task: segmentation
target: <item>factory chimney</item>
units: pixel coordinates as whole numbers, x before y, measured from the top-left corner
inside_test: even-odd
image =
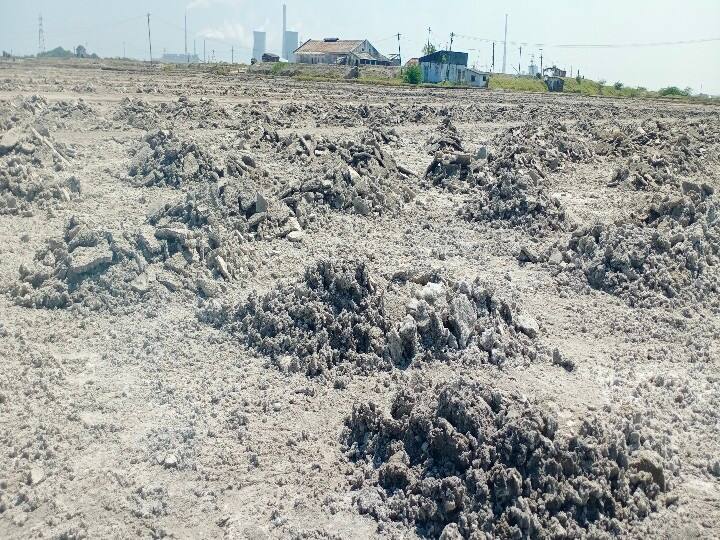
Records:
[[[283,4],[283,17],[282,40],[282,44],[281,55],[284,59],[287,51],[286,44],[287,17],[287,9],[286,4]]]

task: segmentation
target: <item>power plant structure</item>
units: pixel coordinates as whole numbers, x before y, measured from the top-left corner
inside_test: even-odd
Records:
[[[253,34],[254,39],[252,53],[252,57],[258,61],[260,61],[263,55],[266,51],[266,32],[262,31],[254,31]]]
[[[282,41],[282,46],[281,57],[290,62],[294,62],[294,51],[298,48],[299,42],[298,32],[287,30],[287,8],[285,4],[283,4],[283,18]]]

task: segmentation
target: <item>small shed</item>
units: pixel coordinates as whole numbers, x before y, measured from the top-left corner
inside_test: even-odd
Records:
[[[273,63],[281,61],[279,55],[271,53],[264,53],[261,58],[261,61],[265,63]]]
[[[564,86],[564,79],[560,77],[549,76],[551,77],[545,77],[544,81],[547,87],[549,92],[563,92]]]
[[[467,53],[456,51],[438,51],[421,57],[418,60],[423,76],[423,82],[428,83],[440,83],[445,81],[457,84],[465,84],[478,87],[487,87],[489,79],[489,73],[478,71],[467,67],[468,57]]]

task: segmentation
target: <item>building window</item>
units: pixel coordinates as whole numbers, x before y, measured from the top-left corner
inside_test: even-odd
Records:
[[[475,75],[471,75],[471,82],[476,82],[476,78]]]

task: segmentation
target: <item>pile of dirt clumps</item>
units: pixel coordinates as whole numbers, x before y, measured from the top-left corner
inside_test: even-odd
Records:
[[[374,403],[356,405],[347,420],[344,436],[348,455],[359,467],[351,483],[359,493],[354,497],[360,512],[369,514],[382,523],[394,522],[413,529],[423,537],[450,539],[469,538],[563,538],[623,536],[631,526],[662,506],[664,493],[671,487],[668,444],[652,436],[644,426],[625,420],[610,425],[598,419],[585,420],[577,433],[566,439],[557,434],[558,420],[520,395],[502,392],[486,384],[463,380],[436,386],[418,380],[395,396],[388,416]]]
[[[135,259],[133,251],[127,241],[108,232],[92,228],[73,217],[69,220],[63,238],[49,240],[46,245],[37,252],[31,265],[20,265],[19,280],[9,291],[18,304],[28,307],[55,309],[68,307],[74,304],[83,304],[92,309],[96,309],[107,303],[112,296],[118,296],[129,292],[130,287],[124,287],[129,281],[129,269],[135,269],[135,275],[139,274],[139,262]]]
[[[62,171],[69,165],[68,157],[76,155],[74,149],[63,144],[53,141],[49,131],[41,126],[25,127],[17,126],[0,135],[0,214],[14,214],[27,215],[32,214],[34,206],[44,208],[67,202],[78,197],[81,190],[79,180],[74,176],[62,175]]]
[[[707,171],[706,164],[712,161],[718,162],[718,152],[717,145],[720,140],[716,130],[705,121],[694,120],[680,127],[672,126],[663,120],[647,119],[639,125],[630,125],[611,130],[596,130],[595,137],[600,139],[595,148],[597,155],[628,157],[627,162],[614,171],[610,184],[615,185],[625,183],[637,189],[647,189],[656,188],[664,185],[679,186],[681,182],[680,178]]]
[[[412,176],[412,172],[396,163],[393,157],[376,142],[374,135],[367,134],[359,141],[344,141],[338,144],[301,137],[302,145],[307,153],[308,163],[301,172],[303,180],[291,182],[278,195],[297,213],[302,214],[304,205],[316,203],[328,205],[333,209],[352,212],[363,215],[378,213],[396,212],[415,196],[408,179]]]
[[[144,225],[138,230],[127,232],[114,232],[93,227],[73,217],[68,221],[63,237],[50,239],[35,255],[34,263],[20,266],[18,281],[8,291],[19,305],[40,308],[65,308],[78,304],[93,310],[130,305],[146,296],[187,291],[209,298],[218,296],[223,290],[222,280],[230,280],[238,273],[239,263],[236,267],[222,258],[222,239],[211,231],[193,229],[178,221],[171,221],[176,208],[170,207],[154,225]]]
[[[9,130],[14,127],[26,123],[31,118],[45,110],[48,106],[47,100],[41,96],[36,94],[28,96],[18,96],[13,100],[4,102],[0,102],[0,132]]]
[[[385,337],[388,327],[382,296],[364,264],[356,264],[322,261],[306,269],[303,280],[294,284],[278,287],[262,297],[253,294],[230,318],[231,327],[241,333],[251,347],[271,357],[278,366],[293,372],[303,372],[310,376],[319,375],[340,364],[351,364],[364,371],[388,367]]]
[[[449,117],[442,119],[440,125],[427,141],[426,146],[427,152],[433,155],[439,153],[464,152],[461,136]]]
[[[178,138],[173,132],[166,130],[160,130],[146,134],[143,145],[136,151],[129,169],[130,177],[135,178],[137,184],[147,186],[157,186],[180,187],[192,182],[205,181],[218,181],[224,174],[224,169],[222,165],[196,143]]]
[[[382,124],[378,125],[374,125],[369,128],[364,140],[367,142],[373,140],[377,143],[397,147],[402,145],[402,138],[395,128],[386,128]]]
[[[433,154],[433,160],[426,169],[424,179],[427,185],[438,186],[451,191],[466,191],[476,183],[476,176],[482,174],[481,170],[483,162],[477,158],[485,159],[486,155],[478,155],[474,157],[470,154],[465,152],[460,135],[449,117],[444,117],[439,127],[428,140],[426,146],[429,153]]]
[[[491,170],[496,176],[500,176],[502,172],[514,172],[521,169],[534,170],[543,174],[549,171],[557,171],[562,169],[566,162],[586,162],[593,159],[594,153],[589,144],[577,137],[570,134],[565,125],[555,121],[545,123],[531,122],[506,130],[494,143],[496,150],[488,156]]]
[[[268,356],[283,369],[319,375],[336,367],[364,372],[406,366],[414,362],[453,359],[453,353],[473,348],[472,360],[500,364],[512,358],[535,359],[538,353],[533,342],[539,331],[538,323],[519,310],[515,303],[503,299],[477,278],[472,284],[462,282],[449,286],[434,282],[413,291],[391,291],[372,279],[365,265],[331,261],[321,261],[306,269],[303,279],[296,283],[279,287],[261,297],[254,295],[238,307],[208,314],[208,320],[244,336],[248,345]],[[389,310],[388,301],[398,308]]]
[[[486,222],[497,227],[508,225],[527,228],[532,233],[541,234],[556,230],[561,230],[570,225],[566,211],[559,199],[551,194],[548,180],[535,169],[525,170],[521,169],[510,171],[500,171],[497,176],[493,175],[479,176],[477,193],[460,208],[460,214],[469,221]]]
[[[478,186],[478,196],[468,201],[459,212],[469,221],[489,222],[499,227],[505,224],[528,228],[531,232],[539,234],[562,229],[569,225],[566,210],[558,199],[551,194],[547,173],[561,169],[566,161],[577,162],[592,159],[592,152],[585,143],[567,134],[567,129],[563,124],[552,122],[543,125],[531,123],[507,130],[495,143],[497,150],[488,154],[485,168],[474,175]]]
[[[223,279],[230,280],[239,277],[241,269],[247,261],[241,244],[254,241],[283,238],[293,242],[302,242],[304,233],[297,219],[287,205],[276,199],[263,195],[252,181],[236,177],[227,177],[218,183],[206,184],[187,194],[184,201],[161,206],[149,216],[148,221],[155,229],[154,235],[169,242],[170,253],[184,249],[186,243],[193,247],[194,259],[207,265],[209,269],[217,271]],[[184,242],[188,236],[192,237],[191,242]],[[176,234],[165,231],[181,231]]]
[[[47,111],[59,119],[66,120],[92,120],[96,119],[96,111],[81,98],[69,101],[64,100],[54,103]]]
[[[131,127],[144,130],[151,130],[157,127],[159,122],[159,116],[151,104],[139,98],[133,99],[125,96],[120,103],[119,109],[114,113],[113,120],[124,123]]]
[[[174,122],[179,120],[194,121],[198,122],[197,127],[201,128],[220,127],[228,126],[232,120],[232,116],[226,107],[220,106],[215,100],[208,98],[202,98],[197,101],[192,101],[186,96],[180,96],[176,102],[162,102],[159,106],[158,112],[166,118],[171,118]]]
[[[522,312],[514,301],[503,297],[491,286],[478,277],[471,283],[463,281],[447,284],[435,281],[413,290],[404,304],[405,315],[399,322],[394,324],[387,337],[389,354],[395,365],[404,366],[413,361],[439,359],[448,359],[452,352],[473,348],[473,358],[485,363],[500,365],[513,358],[533,360],[537,357],[537,350],[534,340],[539,333],[539,325],[532,317]]]
[[[647,307],[688,301],[718,303],[720,267],[720,209],[710,186],[684,182],[681,195],[658,197],[647,209],[644,217],[627,219],[613,224],[598,224],[582,227],[573,232],[565,253],[566,262],[559,256],[557,262],[570,272],[581,271],[590,286],[619,296],[633,306]]]
[[[429,185],[438,186],[453,192],[466,192],[479,183],[479,179],[485,175],[481,162],[474,159],[472,155],[460,152],[443,153],[438,151],[426,169],[424,179]]]

